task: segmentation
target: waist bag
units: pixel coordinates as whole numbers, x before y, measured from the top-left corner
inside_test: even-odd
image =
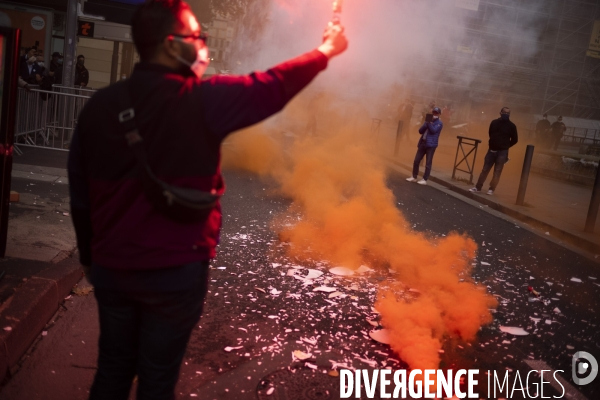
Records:
[[[194,223],[206,219],[222,195],[224,190],[222,180],[219,180],[219,187],[213,189],[209,192],[171,185],[158,178],[153,172],[149,163],[143,140],[137,128],[135,117],[135,111],[131,104],[128,83],[124,81],[120,98],[122,110],[118,116],[127,143],[136,158],[141,177],[145,196],[156,210],[170,219],[180,223]]]

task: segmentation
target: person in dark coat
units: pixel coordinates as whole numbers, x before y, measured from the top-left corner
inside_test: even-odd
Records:
[[[218,199],[197,219],[177,220],[164,213],[145,189],[142,168],[130,143],[140,143],[152,173],[169,185],[209,193],[223,193],[224,185],[220,164],[221,145],[229,134],[259,122],[278,112],[328,66],[329,60],[346,50],[347,42],[340,25],[330,25],[323,35],[323,42],[314,50],[262,72],[241,76],[215,75],[205,80],[200,79],[209,63],[208,48],[201,27],[188,4],[180,0],[149,0],[137,8],[132,19],[132,37],[141,59],[130,78],[97,91],[88,101],[80,114],[70,148],[68,164],[71,210],[81,262],[94,288],[100,323],[98,367],[90,392],[90,399],[126,400],[137,375],[137,399],[173,399],[180,367],[190,335],[201,315],[208,284],[209,261],[216,256],[216,247],[219,242],[222,213]],[[135,128],[124,127],[122,121],[129,121]]]
[[[566,125],[562,122],[563,118],[562,116],[558,116],[557,120],[551,125],[552,139],[552,150],[556,151],[559,146],[565,131],[567,130]]]
[[[544,114],[542,119],[537,122],[535,129],[535,140],[543,147],[549,147],[551,141],[550,134],[551,123],[550,125],[547,114]]]
[[[77,57],[77,61],[75,70],[75,74],[74,85],[76,86],[87,87],[89,80],[89,72],[85,66],[85,58],[82,54]]]
[[[27,50],[25,55],[21,58],[19,75],[23,80],[29,84],[40,84],[42,80],[43,72],[43,68],[37,63],[36,50],[35,48],[31,48]]]
[[[500,118],[493,120],[490,125],[489,130],[489,148],[484,160],[484,165],[475,187],[470,189],[471,192],[480,192],[487,177],[492,167],[494,167],[493,177],[487,194],[492,195],[498,185],[504,165],[509,159],[509,148],[515,145],[518,141],[518,134],[516,126],[510,119],[510,109],[507,107],[503,107],[500,112]]]
[[[434,107],[431,112],[433,114],[433,118],[431,122],[425,121],[419,130],[421,137],[417,145],[418,149],[413,164],[413,171],[412,176],[406,179],[408,182],[416,182],[421,185],[427,185],[427,181],[431,173],[433,157],[436,149],[438,146],[439,137],[443,128],[443,124],[440,119],[441,109],[437,107]],[[424,174],[422,180],[417,180],[419,169],[419,165],[421,161],[426,155],[426,165]]]
[[[54,84],[58,85],[62,84],[63,62],[63,56],[58,52],[54,52],[52,55],[51,63],[50,63],[48,75],[52,78]]]

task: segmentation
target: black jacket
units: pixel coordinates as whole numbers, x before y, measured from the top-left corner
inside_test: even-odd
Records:
[[[490,150],[498,151],[499,150],[506,150],[515,145],[518,141],[518,135],[516,125],[509,120],[503,120],[500,118],[492,121],[489,128],[489,146]]]

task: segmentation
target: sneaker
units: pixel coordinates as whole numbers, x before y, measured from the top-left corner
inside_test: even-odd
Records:
[[[411,182],[416,182],[417,180],[417,179],[413,177],[410,177],[406,179],[406,181]]]
[[[494,191],[491,189],[490,189],[487,191],[487,195],[493,195]]]
[[[417,182],[417,183],[421,185],[427,185],[427,181],[423,179],[422,179]]]
[[[471,192],[480,192],[480,190],[475,187],[472,188],[468,190]]]

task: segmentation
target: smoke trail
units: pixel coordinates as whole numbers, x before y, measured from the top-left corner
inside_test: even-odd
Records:
[[[395,205],[394,196],[385,183],[385,167],[368,143],[348,129],[343,129],[323,138],[304,137],[296,140],[286,154],[288,165],[278,155],[267,155],[265,143],[277,143],[272,137],[260,133],[260,127],[234,136],[229,144],[236,149],[235,155],[224,152],[225,165],[232,165],[261,173],[269,172],[280,184],[281,193],[293,200],[292,210],[303,213],[302,220],[280,232],[280,238],[294,244],[289,247],[290,254],[300,259],[319,257],[337,265],[355,269],[364,264],[385,271],[388,267],[395,280],[390,289],[381,293],[375,306],[381,314],[383,326],[391,331],[392,349],[413,368],[434,368],[438,367],[441,338],[447,335],[460,337],[467,340],[473,339],[481,325],[492,321],[489,309],[496,301],[470,281],[470,262],[475,255],[476,245],[469,237],[453,233],[440,240],[433,240],[420,233],[411,231],[407,222]],[[281,152],[283,147],[271,145],[269,149]],[[407,295],[410,287],[410,294],[419,293],[416,298]]]

